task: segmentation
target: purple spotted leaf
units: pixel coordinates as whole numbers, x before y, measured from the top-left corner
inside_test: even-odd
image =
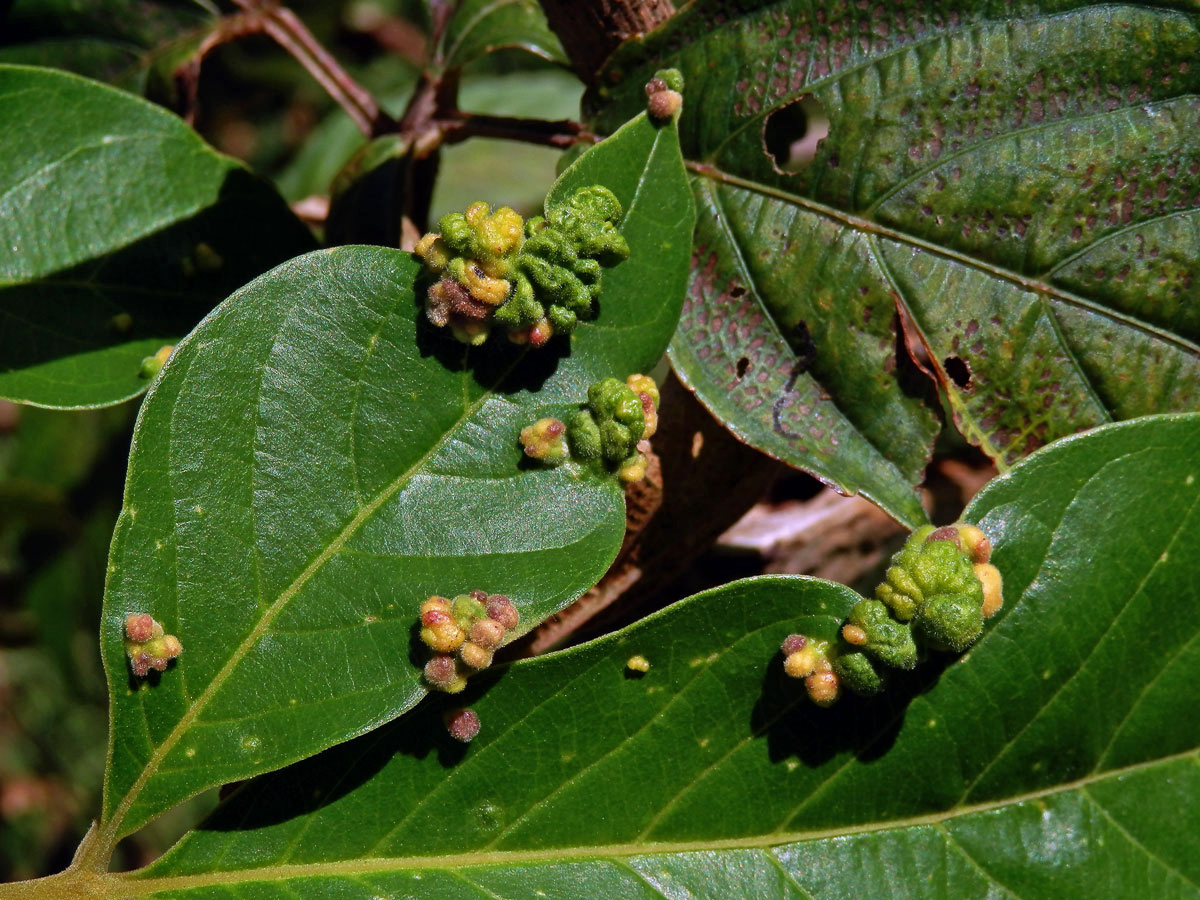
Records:
[[[682,69],[687,86],[680,132],[699,208],[690,298],[670,353],[680,375],[731,430],[757,447],[850,490],[862,492],[910,525],[923,517],[914,494],[937,426],[932,404],[903,347],[934,375],[960,430],[1004,467],[1048,441],[1101,423],[1155,412],[1197,408],[1200,393],[1200,5],[1194,1],[1114,4],[1076,0],[836,2],[696,3],[651,36],[617,51],[589,98],[594,125],[607,131],[637,105],[646,76],[664,65]]]

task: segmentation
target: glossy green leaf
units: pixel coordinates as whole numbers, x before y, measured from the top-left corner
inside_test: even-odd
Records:
[[[147,380],[139,376],[140,360],[187,333],[217,301],[262,271],[313,246],[311,237],[274,191],[233,160],[215,152],[175,116],[123,92],[58,71],[0,65],[0,118],[23,126],[0,131],[0,244],[6,248],[0,273],[0,397],[49,407],[91,407],[119,402],[145,391]]]
[[[648,369],[659,359],[672,333],[684,291],[692,211],[674,128],[655,129],[639,118],[566,171],[554,190],[601,181],[621,199],[631,258],[607,273],[601,315],[565,340],[532,354],[497,339],[471,352],[424,322],[412,285],[420,267],[411,255],[383,248],[351,247],[303,256],[270,272],[227,300],[182,343],[143,405],[131,458],[125,505],[114,537],[101,638],[112,698],[112,735],[106,796],[97,853],[159,812],[202,789],[280,766],[395,718],[425,695],[414,629],[419,605],[428,596],[480,589],[509,595],[520,608],[523,632],[594,585],[614,557],[624,532],[623,493],[617,481],[570,465],[548,470],[525,463],[517,437],[523,425],[577,408],[594,380]],[[184,654],[161,678],[132,683],[120,638],[126,614],[149,611],[183,642]]]
[[[447,24],[438,54],[442,69],[455,69],[496,50],[512,48],[520,49],[557,63],[566,64],[567,59],[556,36],[550,29],[537,0],[459,0]]]
[[[601,132],[643,104],[642,83],[660,65],[678,66],[688,82],[681,131],[685,156],[693,161],[700,214],[691,297],[671,353],[677,368],[709,407],[745,441],[848,489],[861,491],[907,522],[920,515],[907,491],[920,477],[934,428],[930,412],[905,381],[895,308],[903,308],[911,342],[923,345],[961,431],[1004,466],[1057,437],[1115,419],[1196,407],[1200,399],[1200,103],[1200,10],[1194,0],[1148,4],[1049,0],[1016,4],[979,0],[867,3],[780,1],[690,5],[658,31],[616,53],[591,100]],[[830,126],[808,166],[792,174],[766,148],[800,139],[805,127],[794,113],[822,108]]]
[[[1200,612],[1193,562],[1200,547],[1200,415],[1120,423],[1051,446],[984,489],[967,513],[995,539],[994,561],[1006,575],[1007,607],[966,657],[930,660],[871,701],[845,697],[829,711],[809,704],[799,683],[782,676],[778,643],[792,630],[831,638],[856,596],[848,588],[798,576],[753,579],[695,596],[622,632],[567,652],[512,665],[466,695],[484,727],[465,749],[448,739],[439,720],[444,704],[426,704],[398,724],[244,787],[161,861],[119,883],[121,892],[169,891],[172,898],[262,897],[289,891],[308,897],[934,897],[1096,898],[1195,897],[1200,876],[1199,724],[1193,714]],[[635,677],[624,664],[633,653],[649,658],[649,672]]]

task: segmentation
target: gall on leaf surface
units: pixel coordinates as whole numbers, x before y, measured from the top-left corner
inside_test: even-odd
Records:
[[[143,393],[150,380],[138,374],[142,360],[182,337],[227,294],[278,263],[314,248],[313,238],[273,189],[232,158],[216,153],[176,116],[132,95],[61,71],[0,64],[0,120],[17,124],[0,132],[0,300],[0,398],[54,408],[96,407],[116,403]]]
[[[603,182],[619,197],[632,258],[610,272],[599,317],[534,354],[503,341],[470,350],[443,337],[424,320],[414,286],[421,265],[412,255],[378,247],[346,247],[304,255],[273,270],[230,297],[181,343],[144,403],[134,436],[125,500],[111,552],[101,637],[111,696],[110,753],[97,855],[119,837],[198,791],[281,766],[394,719],[426,694],[415,627],[421,603],[429,596],[484,590],[513,598],[523,633],[594,585],[618,551],[626,522],[620,485],[570,464],[551,471],[525,462],[518,437],[525,424],[578,409],[590,384],[612,374],[648,370],[662,357],[676,323],[686,284],[693,209],[674,127],[653,128],[641,116],[567,168],[553,190]],[[131,685],[119,633],[128,612],[150,612],[188,649],[159,679]]]
[[[858,595],[840,585],[791,575],[750,579],[694,596],[618,633],[572,650],[510,665],[446,705],[471,704],[484,726],[468,750],[456,750],[441,725],[442,708],[430,704],[375,733],[247,785],[149,869],[129,876],[129,890],[162,891],[187,900],[286,890],[308,897],[616,897],[669,898],[1014,897],[1055,898],[1195,897],[1200,874],[1199,723],[1194,713],[1194,685],[1200,673],[1200,604],[1193,563],[1200,546],[1200,417],[1193,413],[1112,424],[1043,449],[985,488],[964,515],[991,536],[1011,598],[967,655],[937,654],[869,700],[847,696],[830,709],[818,709],[783,671],[780,641],[795,631],[832,641]],[[626,672],[632,654],[653,662],[639,678]]]
[[[903,339],[922,350],[960,430],[1003,468],[1057,437],[1114,420],[1196,408],[1200,398],[1200,15],[1196,3],[1003,2],[958,0],[852,3],[783,1],[692,4],[654,33],[617,51],[587,101],[601,133],[642,103],[641,86],[655,69],[668,65],[682,69],[688,87],[680,129],[700,212],[690,293],[670,355],[682,378],[733,432],[758,448],[850,491],[862,492],[912,528],[925,520],[914,495],[936,430],[936,417],[909,365]],[[807,165],[786,162],[789,140],[807,151]],[[828,135],[812,129],[820,111],[828,118]]]

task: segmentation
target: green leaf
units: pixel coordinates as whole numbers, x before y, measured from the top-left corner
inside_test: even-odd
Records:
[[[544,14],[536,0],[460,0],[447,23],[437,55],[443,70],[457,69],[474,60],[500,49],[514,48],[526,51],[550,61],[566,65],[568,61],[557,38],[548,26]]]
[[[8,250],[0,267],[0,398],[65,409],[112,404],[140,394],[148,384],[139,374],[140,361],[186,333],[216,302],[260,272],[312,246],[311,237],[275,192],[234,160],[216,153],[174,115],[125,93],[59,71],[0,65],[0,118],[24,124],[0,133],[0,243]]]
[[[0,62],[55,67],[141,94],[151,92],[173,93],[176,87],[170,83],[172,63],[202,40],[215,26],[220,15],[216,7],[196,0],[94,0],[84,3],[73,0],[18,0],[4,22],[0,39]]]
[[[214,815],[149,870],[113,878],[117,895],[170,890],[170,897],[320,896],[919,897],[1195,897],[1200,876],[1199,725],[1193,713],[1200,611],[1193,561],[1200,550],[1200,415],[1119,423],[1050,446],[982,491],[967,514],[995,539],[994,561],[1005,574],[1007,607],[966,657],[930,660],[870,701],[846,697],[828,711],[810,705],[800,684],[783,676],[778,644],[792,630],[831,638],[856,597],[848,588],[799,576],[752,579],[692,597],[624,631],[567,652],[512,665],[470,689],[465,699],[479,713],[483,731],[466,749],[448,739],[439,720],[444,703],[424,705],[399,723],[241,788]],[[652,666],[642,678],[625,671],[632,654],[646,655]]]
[[[514,599],[525,631],[593,586],[617,552],[624,530],[623,492],[617,482],[572,465],[546,470],[525,462],[517,436],[524,424],[579,408],[590,382],[651,368],[665,350],[683,297],[692,212],[674,128],[653,128],[642,117],[581,158],[555,185],[556,192],[600,181],[621,199],[631,258],[608,273],[601,315],[561,343],[532,354],[499,340],[469,351],[424,323],[412,286],[419,266],[411,255],[381,248],[349,247],[300,257],[263,276],[227,300],[183,342],[144,402],[135,434],[124,507],[113,542],[101,638],[112,699],[112,731],[105,805],[95,854],[171,805],[205,788],[281,766],[395,718],[425,695],[420,668],[425,656],[413,637],[419,606],[426,597],[482,589]],[[132,684],[122,645],[122,624],[130,612],[149,612],[182,640],[184,656],[160,678]]]
[[[590,101],[602,132],[643,104],[642,83],[661,65],[679,66],[687,83],[681,133],[701,211],[690,303],[671,351],[676,366],[710,408],[750,443],[851,490],[860,490],[911,524],[901,499],[920,474],[934,428],[929,409],[905,386],[903,358],[897,363],[897,303],[908,318],[907,337],[924,347],[961,430],[1003,466],[1057,437],[1115,419],[1196,407],[1200,399],[1200,100],[1200,11],[1193,0],[1152,4],[1059,0],[1010,4],[979,0],[862,4],[790,1],[691,5],[653,34],[616,52]],[[787,146],[805,131],[795,112],[817,107],[829,118],[829,131],[806,168],[790,174],[766,151],[767,140]]]

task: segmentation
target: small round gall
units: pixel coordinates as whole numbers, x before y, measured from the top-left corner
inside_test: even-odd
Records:
[[[434,654],[427,662],[424,668],[424,677],[429,684],[438,687],[444,687],[454,682],[459,675],[457,663],[454,657],[447,654]]]
[[[125,620],[125,632],[128,639],[138,643],[143,643],[163,634],[161,627],[149,614],[140,614],[134,613],[128,615]],[[154,632],[157,626],[157,634]]]
[[[433,650],[440,653],[452,652],[462,646],[466,638],[465,633],[455,620],[451,619],[433,626],[422,627],[420,634],[422,641]]]
[[[642,655],[636,655],[629,658],[626,662],[626,667],[630,672],[641,673],[643,674],[649,671],[651,665],[648,659]]]
[[[170,659],[177,658],[182,652],[182,647],[181,643],[175,635],[168,634],[163,636],[161,639],[159,648],[163,657]]]
[[[472,625],[469,636],[472,642],[486,649],[493,649],[500,644],[505,633],[505,628],[499,621],[489,618],[485,618],[477,621]]]
[[[669,89],[665,81],[659,77],[652,77],[646,84],[644,89],[648,98],[655,94]]]
[[[668,89],[656,92],[648,97],[647,109],[651,118],[661,120],[673,116],[681,107],[683,98],[680,93]]]
[[[518,611],[507,597],[500,595],[490,595],[486,601],[485,608],[488,617],[498,622],[507,630],[512,630],[518,625],[519,619]]]
[[[838,699],[840,687],[839,679],[831,669],[814,672],[805,678],[805,685],[811,700],[819,706],[828,706],[834,703]]]
[[[787,636],[781,644],[781,651],[785,657],[804,649],[807,645],[808,641],[807,637],[802,634],[794,633]]]
[[[811,647],[806,648],[790,654],[784,659],[784,670],[787,675],[794,678],[805,678],[814,672],[817,668],[821,658],[815,649]]]
[[[971,556],[974,563],[987,563],[990,559],[992,549],[990,541],[984,532],[976,526],[968,524],[959,524],[958,530],[962,548]]]
[[[449,611],[438,609],[428,609],[421,613],[421,620],[424,626],[434,628],[455,621]]]
[[[469,742],[477,736],[480,730],[480,721],[478,716],[472,709],[458,709],[445,714],[444,722],[448,732],[455,740],[465,743]]]
[[[493,651],[483,647],[471,640],[461,645],[459,652],[459,657],[466,666],[477,670],[484,669],[491,665],[493,658]]]
[[[862,628],[853,624],[848,624],[842,627],[842,637],[848,643],[857,646],[865,645],[868,641],[868,637],[867,632]]]

